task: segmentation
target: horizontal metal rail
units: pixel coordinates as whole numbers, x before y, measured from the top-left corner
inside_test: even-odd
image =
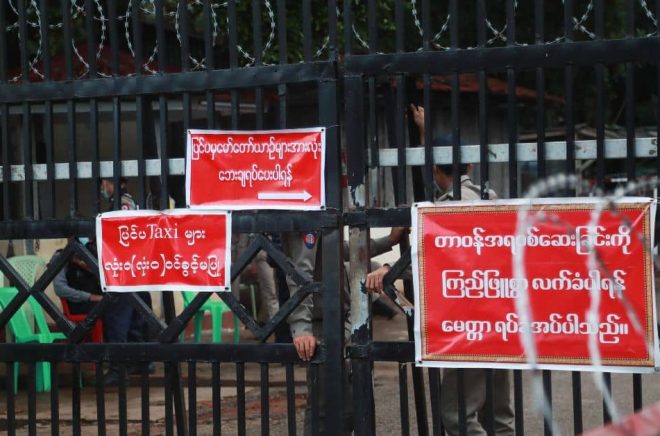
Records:
[[[648,137],[635,139],[635,158],[655,158],[657,154],[657,138]],[[622,159],[627,157],[627,139],[606,139],[605,144],[605,159]],[[597,159],[597,140],[580,140],[575,142],[575,158],[581,160]],[[547,161],[561,161],[567,158],[566,141],[561,141],[545,142],[545,157]],[[509,144],[505,143],[489,144],[489,163],[509,163]],[[538,157],[537,151],[538,143],[517,143],[517,162],[535,162]],[[407,165],[418,166],[425,164],[425,148],[420,146],[407,148],[405,152]],[[433,164],[452,164],[452,146],[433,146]],[[395,167],[399,165],[398,149],[379,149],[379,164],[383,167]],[[462,145],[461,150],[461,163],[480,163],[480,145]],[[136,177],[138,174],[139,160],[122,160],[121,165],[121,175],[125,177]],[[77,162],[75,174],[77,179],[92,179],[93,162]],[[54,163],[54,180],[70,180],[70,163]],[[168,159],[170,176],[185,175],[185,160],[181,158]],[[145,159],[145,176],[159,176],[161,169],[161,159]],[[32,181],[47,181],[47,164],[32,164]],[[114,161],[100,161],[100,178],[110,178],[114,176]],[[11,181],[25,181],[25,166],[21,164],[11,165]],[[0,182],[3,182],[3,167],[0,165]]]
[[[188,362],[192,361],[227,362],[296,363],[301,362],[292,344],[246,344],[178,343],[174,344],[150,343],[98,344],[93,343],[75,344],[15,344],[0,344],[0,360],[7,362],[32,362],[43,361],[66,362],[89,362],[110,361],[119,363],[140,362]],[[314,356],[313,363],[323,362],[325,358],[325,351],[322,346]]]
[[[158,94],[162,93],[173,94],[188,92],[197,92],[201,93],[211,90],[225,90],[245,88],[252,88],[256,86],[275,86],[286,83],[314,82],[325,79],[332,79],[335,74],[334,62],[325,61],[307,63],[239,68],[232,69],[139,76],[117,77],[87,80],[44,82],[38,82],[18,85],[10,84],[0,85],[0,103],[14,103],[37,102],[71,99],[82,99],[112,97],[134,97],[138,95]]]
[[[477,72],[484,69],[489,70],[549,68],[573,65],[616,64],[626,62],[643,62],[654,63],[659,58],[650,54],[660,52],[660,37],[645,37],[614,40],[588,41],[538,45],[513,45],[505,47],[465,49],[455,49],[443,51],[436,51],[359,55],[353,55],[346,58],[344,68],[347,74],[359,74],[379,76],[398,73],[421,74],[442,74],[468,72]]]

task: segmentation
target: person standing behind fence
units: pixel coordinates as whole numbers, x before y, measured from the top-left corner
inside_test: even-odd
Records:
[[[463,395],[465,399],[466,435],[487,435],[483,426],[487,421],[486,369],[463,369]],[[493,418],[495,434],[509,436],[514,434],[514,413],[511,402],[511,373],[507,370],[493,370],[493,406]],[[458,369],[448,368],[443,370],[443,376],[441,384],[441,413],[446,431],[451,436],[460,434],[458,394]],[[452,186],[453,182],[452,165],[435,165],[433,172],[437,193],[436,202],[453,200]],[[481,200],[480,187],[472,183],[468,174],[472,166],[464,164],[460,166],[460,191],[462,200]],[[386,264],[367,275],[365,284],[368,291],[382,294],[384,276],[389,272],[390,266]],[[411,110],[423,144],[424,132],[424,107],[411,105]],[[489,189],[489,199],[497,199],[496,193]],[[450,145],[445,138],[442,145]],[[406,274],[410,276],[410,269]]]
[[[106,340],[111,343],[136,342],[146,342],[148,338],[148,327],[146,322],[134,308],[130,302],[130,293],[119,293],[117,299],[109,308],[104,317],[104,321],[112,327],[107,330]],[[120,190],[115,189],[113,179],[101,179],[101,196],[108,201],[107,211],[114,210],[114,199],[117,194],[121,195],[120,202],[121,210],[128,211],[138,209],[135,202],[127,190],[127,182],[126,178],[121,178]],[[119,379],[118,367],[111,362],[110,368],[104,377],[104,384],[115,384]],[[151,308],[151,298],[148,292],[139,292],[139,297]],[[151,372],[154,366],[149,366]],[[129,368],[130,373],[133,368]]]

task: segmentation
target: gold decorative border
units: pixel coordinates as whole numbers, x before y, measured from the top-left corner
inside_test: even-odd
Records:
[[[463,213],[467,212],[474,213],[478,209],[479,214],[493,214],[517,212],[522,205],[461,205],[457,206],[430,206],[417,209],[418,237],[418,249],[417,254],[420,290],[419,295],[421,355],[422,361],[473,362],[483,362],[526,363],[527,359],[523,357],[517,357],[497,355],[446,355],[438,353],[428,353],[427,333],[428,325],[426,318],[425,266],[424,251],[424,218],[428,215],[443,215]],[[618,359],[602,359],[603,365],[622,366],[653,366],[653,358],[654,334],[652,298],[653,260],[648,244],[643,245],[645,263],[644,270],[645,283],[646,329],[647,357],[643,360],[622,358]],[[531,213],[542,211],[558,211],[591,212],[596,205],[578,204],[550,203],[546,204],[533,205],[527,210]],[[618,210],[628,210],[643,209],[643,232],[645,240],[651,240],[650,203],[625,203],[616,205]],[[591,358],[574,358],[538,357],[538,363],[571,364],[591,364]]]

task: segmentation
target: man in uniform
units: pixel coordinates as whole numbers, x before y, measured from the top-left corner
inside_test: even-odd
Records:
[[[463,369],[466,424],[466,435],[487,435],[482,425],[486,420],[486,369]],[[509,436],[514,434],[514,413],[511,402],[510,370],[493,370],[493,418],[496,435]],[[460,434],[459,425],[458,388],[458,370],[450,368],[443,370],[441,389],[442,418],[447,433],[452,436]],[[451,165],[435,165],[433,173],[437,191],[436,202],[454,200],[452,189],[453,184],[452,169]],[[471,165],[460,165],[460,192],[462,200],[481,200],[481,188],[473,183],[468,174],[471,169]],[[365,285],[368,291],[378,293],[383,293],[383,281],[384,277],[390,269],[390,265],[385,265],[368,274]],[[420,132],[420,137],[424,138],[424,108],[411,105],[411,110]],[[496,195],[493,191],[489,191],[489,199],[495,199]],[[408,270],[405,278],[409,278],[412,272]]]

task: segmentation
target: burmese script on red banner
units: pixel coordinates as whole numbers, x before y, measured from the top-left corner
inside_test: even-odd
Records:
[[[187,202],[190,207],[217,207],[225,209],[292,209],[319,210],[325,205],[324,190],[324,170],[325,128],[320,128],[271,131],[216,131],[188,130],[187,159]]]
[[[172,210],[167,212],[147,211],[118,211],[101,214],[96,221],[97,242],[102,289],[106,291],[127,292],[146,290],[224,291],[229,289],[231,225],[230,214],[219,211],[192,212],[185,210]]]
[[[417,306],[416,317],[416,352],[418,364],[432,366],[526,367],[527,359],[521,336],[527,332],[532,334],[540,364],[550,367],[576,368],[590,365],[589,337],[596,338],[603,365],[634,370],[655,367],[657,340],[655,327],[653,271],[651,244],[655,204],[649,199],[638,198],[619,201],[616,212],[603,211],[595,222],[591,220],[596,201],[578,199],[540,200],[529,211],[530,225],[517,234],[518,213],[521,203],[513,201],[481,202],[468,205],[460,203],[413,208],[414,237],[413,266]],[[516,309],[516,301],[523,291],[529,296],[528,319],[525,323]],[[599,294],[598,322],[589,322],[587,317],[591,302],[591,292],[596,289]],[[524,276],[514,276],[514,257],[524,250]],[[590,247],[594,247],[595,267],[589,267]]]

